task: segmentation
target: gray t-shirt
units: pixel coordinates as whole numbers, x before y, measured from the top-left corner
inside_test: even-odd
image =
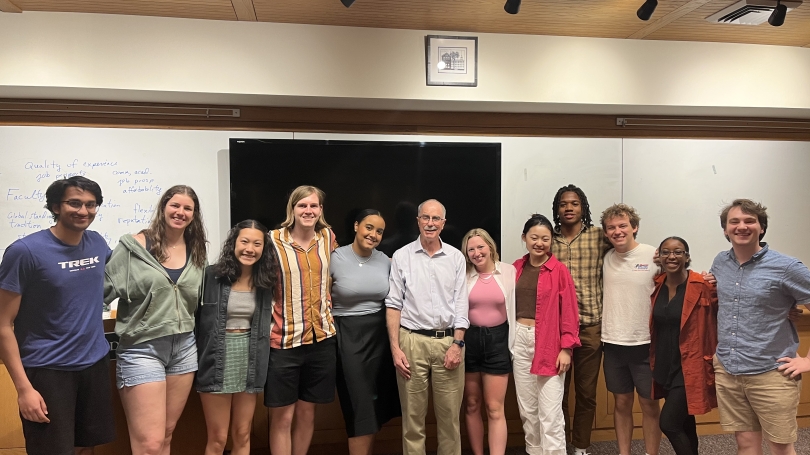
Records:
[[[391,266],[391,262],[388,256],[375,249],[370,258],[355,255],[350,244],[336,249],[331,255],[330,264],[330,274],[333,280],[331,289],[332,303],[332,315],[337,316],[356,316],[374,313],[382,309],[384,300],[389,290],[389,274]]]

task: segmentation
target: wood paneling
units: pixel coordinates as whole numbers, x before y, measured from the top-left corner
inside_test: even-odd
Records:
[[[1,451],[4,449],[19,449],[25,447],[25,442],[23,437],[17,402],[17,396],[16,391],[7,370],[4,365],[0,362],[0,454],[6,455]]]
[[[20,8],[14,3],[10,0],[0,0],[0,12],[21,13],[22,9]]]
[[[730,42],[800,46],[810,45],[810,6],[802,6],[789,13],[784,26],[775,28],[765,23],[759,26],[737,26],[710,24],[704,18],[731,4],[736,0],[714,0],[688,14],[682,14],[697,4],[688,0],[661,1],[649,23],[639,20],[635,13],[644,0],[581,0],[574,3],[567,0],[525,0],[516,16],[503,11],[504,0],[358,0],[348,9],[337,0],[40,0],[0,0],[0,11],[8,11],[12,4],[25,11],[52,11],[161,16],[221,20],[234,20],[381,28],[429,30],[470,33],[489,33],[649,39],[684,41]]]
[[[66,109],[64,101],[0,100],[0,125],[84,126],[101,127],[198,129],[314,132],[396,134],[429,134],[479,136],[549,136],[572,137],[638,137],[799,140],[810,141],[810,120],[733,118],[657,117],[632,118],[634,126],[617,126],[617,118],[625,116],[601,115],[545,114],[360,110],[238,106],[214,106],[147,104],[137,105],[137,112],[122,113],[116,106],[133,104],[108,102],[101,107],[76,108],[77,105],[98,106],[98,102],[71,102],[71,107]],[[169,115],[167,111],[182,113],[205,111],[226,113],[239,108],[242,114],[237,118],[227,116],[212,118],[203,116]]]
[[[766,23],[755,26],[731,25],[720,25],[707,22],[705,18],[721,10],[735,2],[728,0],[714,0],[688,14],[676,21],[648,36],[647,39],[666,40],[688,40],[687,36],[695,36],[697,41],[720,42],[728,42],[796,46],[800,47],[810,44],[810,2],[795,9],[788,13],[784,25],[779,27],[774,27]]]
[[[230,0],[13,0],[24,11],[45,11],[114,14],[168,17],[220,20],[237,20],[236,14]]]
[[[257,21],[257,17],[255,11],[254,5],[252,0],[231,0],[232,5],[238,20],[241,21]]]

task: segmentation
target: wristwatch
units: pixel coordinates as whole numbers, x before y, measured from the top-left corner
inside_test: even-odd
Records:
[[[454,339],[452,343],[457,345],[461,348],[463,348],[465,345],[465,341],[463,340],[458,340]]]

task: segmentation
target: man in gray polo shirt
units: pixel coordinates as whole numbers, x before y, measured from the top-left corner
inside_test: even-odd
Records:
[[[721,424],[724,430],[735,432],[739,455],[761,454],[763,431],[772,455],[793,455],[797,432],[796,415],[801,388],[800,373],[810,370],[810,359],[798,356],[799,339],[795,327],[788,319],[788,313],[797,304],[810,304],[810,270],[798,260],[769,249],[767,243],[761,242],[769,225],[765,206],[747,199],[737,199],[723,210],[720,217],[725,236],[733,247],[716,255],[711,270],[717,280],[719,305],[718,320],[718,343],[714,364]]]
[[[432,386],[434,408],[437,423],[438,455],[461,455],[459,417],[464,385],[464,334],[469,325],[465,257],[459,250],[441,241],[439,235],[445,224],[446,210],[439,201],[431,199],[419,204],[417,220],[420,232],[418,239],[396,251],[392,259],[389,283],[390,290],[386,299],[388,332],[394,364],[398,372],[397,378],[402,412],[403,450],[404,455],[424,454],[426,436],[425,423],[428,401],[428,384]]]

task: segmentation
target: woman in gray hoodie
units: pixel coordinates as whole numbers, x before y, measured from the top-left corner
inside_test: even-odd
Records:
[[[148,228],[134,235],[124,235],[114,250],[105,272],[105,303],[119,299],[115,331],[121,339],[117,351],[116,382],[126,416],[133,455],[168,454],[173,431],[185,405],[197,370],[197,356],[194,332],[194,315],[200,295],[203,272],[206,262],[206,239],[198,197],[192,188],[178,184],[169,189],[161,196]]]

